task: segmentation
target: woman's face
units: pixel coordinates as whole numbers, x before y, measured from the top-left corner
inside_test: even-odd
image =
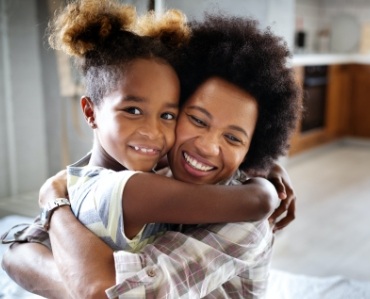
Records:
[[[213,77],[209,79],[202,84],[184,105],[179,117],[176,129],[176,141],[169,154],[169,161],[174,177],[179,180],[192,183],[203,184],[215,184],[231,177],[243,161],[249,149],[256,124],[258,115],[258,108],[256,100],[249,94],[235,85],[220,78]]]

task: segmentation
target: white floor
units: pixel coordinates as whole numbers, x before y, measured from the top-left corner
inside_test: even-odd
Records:
[[[370,280],[370,141],[346,139],[291,158],[287,162],[286,167],[292,179],[298,199],[296,220],[276,236],[273,263],[273,268],[299,274],[319,276],[343,275],[353,279]]]

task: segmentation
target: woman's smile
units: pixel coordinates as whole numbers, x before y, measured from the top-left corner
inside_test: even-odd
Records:
[[[207,164],[198,160],[187,153],[185,152],[184,151],[183,156],[187,164],[188,165],[194,169],[198,171],[204,172],[208,172],[215,169],[217,168],[211,165],[207,163]]]
[[[180,113],[176,129],[176,141],[168,156],[170,165],[175,178],[182,181],[199,184],[216,184],[231,177],[243,161],[249,149],[251,137],[253,135],[257,119],[258,111],[256,100],[249,94],[235,85],[220,78],[213,77],[204,82],[186,102]]]

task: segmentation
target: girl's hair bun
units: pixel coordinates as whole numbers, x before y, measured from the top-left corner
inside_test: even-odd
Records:
[[[165,44],[172,47],[180,47],[189,40],[190,36],[190,29],[187,23],[186,15],[178,10],[172,9],[167,11],[159,17],[156,17],[153,11],[151,11],[144,15],[138,18],[134,30],[138,35],[151,37],[158,38]]]
[[[74,56],[82,57],[89,51],[94,50],[121,30],[131,30],[136,21],[136,11],[135,7],[128,5],[124,5],[112,0],[78,0],[65,7],[63,11],[54,18],[49,24],[49,42],[52,48],[63,51],[69,55]]]

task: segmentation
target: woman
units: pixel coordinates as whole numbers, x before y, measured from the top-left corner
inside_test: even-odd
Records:
[[[290,70],[285,67],[288,52],[279,39],[266,32],[257,31],[255,23],[247,20],[218,17],[209,17],[205,23],[193,25],[193,35],[190,43],[185,51],[188,64],[180,71],[183,97],[190,98],[181,112],[177,130],[191,128],[185,140],[178,137],[169,159],[175,178],[204,183],[220,183],[238,170],[259,170],[268,168],[273,160],[286,151],[288,138],[295,124],[300,109],[295,85]],[[113,251],[93,235],[83,232],[66,207],[56,211],[51,223],[50,236],[54,251],[54,256],[72,293],[84,298],[96,295],[101,297],[105,289],[114,283]],[[265,284],[268,263],[271,251],[272,235],[266,228],[267,221],[263,223],[260,230],[266,239],[264,261],[254,269],[261,269],[261,277]],[[226,278],[230,288],[244,283],[230,281],[240,275],[247,272],[242,260],[237,272]],[[243,143],[244,136],[251,139],[250,148],[246,157],[238,155],[238,145]],[[212,176],[221,173],[222,165],[229,166],[225,161],[230,158],[236,163],[225,172],[228,175]],[[236,124],[226,116],[240,115],[245,110],[249,111],[245,117],[237,117],[243,125]],[[60,189],[47,189],[45,197],[60,197]],[[78,233],[78,237],[71,243],[71,233],[65,234],[65,228]],[[199,241],[190,234],[197,234],[198,228],[189,233],[189,240]],[[229,293],[212,287],[207,292]],[[211,227],[205,227],[204,230],[218,236]],[[12,249],[21,254],[23,245]],[[255,122],[244,123],[245,119],[252,120],[254,115]],[[228,241],[224,234],[219,235],[224,242]],[[66,290],[62,287],[56,297]],[[160,245],[160,238],[152,246]],[[230,101],[233,105],[221,106]],[[225,148],[231,150],[224,156]],[[99,258],[94,254],[99,248]],[[81,284],[82,276],[86,283]],[[218,282],[222,283],[222,277]],[[263,285],[259,288],[263,291]]]

